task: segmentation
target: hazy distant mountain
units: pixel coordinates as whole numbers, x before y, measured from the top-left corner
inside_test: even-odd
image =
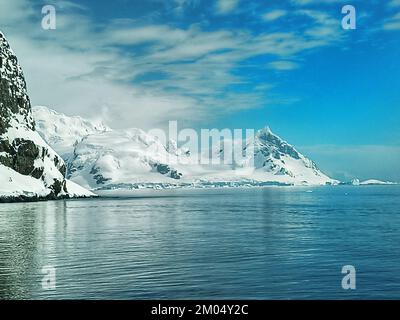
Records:
[[[35,130],[35,123],[32,116],[30,101],[27,92],[24,76],[15,56],[3,34],[0,31],[0,200],[14,200],[41,197],[50,199],[80,195],[91,195],[87,191],[65,179],[66,166],[62,158],[53,151]]]
[[[299,185],[317,185],[334,184],[338,183],[321,172],[313,162],[301,154],[291,145],[272,133],[270,129],[259,130],[254,138],[244,142],[243,154],[247,150],[248,157],[231,165],[203,165],[199,164],[196,157],[187,150],[179,148],[175,141],[168,141],[165,145],[156,137],[148,134],[141,129],[112,130],[103,124],[95,123],[76,117],[70,117],[41,107],[34,109],[40,132],[57,151],[65,153],[68,166],[68,178],[90,189],[104,188],[168,187],[179,186],[194,186],[198,187],[209,186],[234,185],[290,184]],[[217,156],[223,157],[225,150],[221,148],[217,151]],[[254,167],[249,165],[254,162]]]

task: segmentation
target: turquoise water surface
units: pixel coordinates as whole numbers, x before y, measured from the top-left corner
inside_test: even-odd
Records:
[[[13,299],[361,299],[365,298],[388,299],[400,299],[400,186],[339,186],[314,188],[274,187],[246,189],[202,190],[178,190],[166,192],[155,192],[134,197],[13,204],[0,204],[0,298]],[[343,290],[341,284],[343,275],[341,271],[344,265],[353,265],[356,269],[356,290]],[[42,287],[43,267],[55,267],[56,290],[46,290]]]

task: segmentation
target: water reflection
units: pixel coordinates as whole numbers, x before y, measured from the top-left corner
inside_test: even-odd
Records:
[[[304,188],[272,188],[241,190],[221,190],[196,191],[153,198],[80,200],[22,204],[0,204],[0,298],[13,299],[80,299],[158,299],[254,298],[258,299],[315,298],[348,298],[349,294],[340,290],[341,266],[353,262],[359,269],[359,289],[351,294],[350,298],[394,298],[400,290],[400,257],[396,255],[400,241],[400,188],[394,187],[382,188],[317,188],[310,191]],[[41,268],[48,265],[56,267],[57,290],[46,291],[41,288]]]

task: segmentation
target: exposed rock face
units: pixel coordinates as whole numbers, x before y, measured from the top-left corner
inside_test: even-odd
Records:
[[[2,33],[0,32],[0,100],[1,111],[0,126],[0,134],[4,134],[10,126],[10,120],[14,115],[18,114],[25,123],[29,129],[34,130],[34,123],[30,111],[31,107],[29,98],[26,91],[26,85],[22,70],[18,63],[17,58],[12,51],[7,41]]]
[[[284,155],[288,155],[294,159],[299,160],[300,156],[293,146],[290,145],[286,142],[281,139],[277,136],[273,134],[269,128],[265,128],[257,132],[256,139],[257,146],[256,151],[263,153],[264,156],[269,156],[272,152],[272,156],[276,159],[280,159]]]
[[[155,171],[161,174],[169,177],[173,179],[178,180],[183,176],[183,174],[172,168],[168,165],[160,163],[154,163],[152,165]]]
[[[324,181],[329,181],[329,178],[320,171],[314,162],[301,154],[291,145],[276,135],[268,128],[260,129],[256,134],[255,139],[247,148],[254,149],[254,157],[255,167],[258,169],[266,170],[275,174],[294,178],[303,174],[308,171],[309,175],[317,178],[320,177]]]
[[[67,190],[65,177],[66,169],[64,162],[43,140],[35,130],[35,123],[32,116],[30,100],[27,91],[26,84],[22,70],[18,63],[17,59],[4,35],[0,31],[0,164],[13,170],[17,173],[26,176],[30,176],[43,182],[44,189],[48,191],[47,197],[52,198],[67,195]]]

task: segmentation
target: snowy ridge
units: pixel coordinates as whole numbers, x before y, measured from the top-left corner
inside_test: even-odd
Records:
[[[337,184],[338,182],[323,174],[312,161],[301,154],[292,146],[271,132],[268,128],[258,131],[255,138],[244,142],[244,148],[250,156],[239,163],[232,165],[199,165],[197,159],[188,149],[180,149],[174,141],[168,141],[165,145],[156,137],[136,128],[121,130],[112,130],[108,128],[101,132],[92,131],[88,133],[87,127],[94,128],[96,124],[88,125],[86,120],[81,119],[82,128],[74,127],[75,134],[70,141],[74,141],[84,136],[79,143],[75,144],[72,155],[67,159],[68,171],[68,177],[73,181],[91,190],[122,188],[126,189],[149,188],[200,187],[229,186],[297,185],[314,185]],[[37,123],[41,123],[42,136],[47,137],[51,131],[52,142],[65,141],[63,136],[57,137],[57,133],[67,131],[61,124],[69,125],[73,121],[66,116],[50,111],[46,111],[41,106],[41,112],[35,113]],[[58,124],[57,132],[51,127],[53,122]],[[216,151],[221,157],[226,150],[221,149]],[[39,117],[51,115],[52,121]],[[249,165],[254,162],[254,167]],[[59,117],[64,120],[55,119]]]
[[[22,200],[41,199],[46,199],[49,195],[49,190],[41,180],[32,177],[28,175],[23,175],[7,167],[0,164],[0,203],[3,200],[9,200],[18,199]],[[58,196],[77,197],[92,197],[96,195],[71,181],[66,180],[66,187],[69,193],[63,193]]]

